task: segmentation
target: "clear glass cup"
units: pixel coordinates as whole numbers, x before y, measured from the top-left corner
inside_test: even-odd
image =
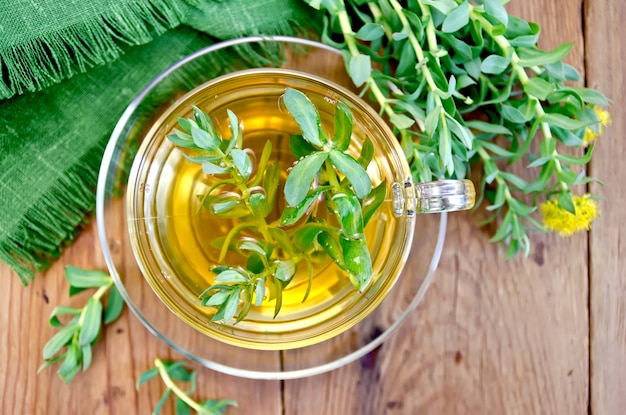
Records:
[[[412,183],[408,166],[397,141],[385,123],[371,107],[342,85],[350,85],[336,50],[316,42],[294,38],[259,38],[240,39],[206,48],[176,64],[158,77],[133,101],[120,120],[105,152],[97,191],[97,218],[100,241],[108,267],[129,307],[147,328],[176,350],[210,368],[234,375],[252,378],[289,379],[325,372],[357,359],[387,339],[413,311],[425,293],[440,255],[445,231],[445,214],[424,216],[415,214],[465,209],[473,206],[474,194],[471,182],[452,180],[419,184]],[[313,100],[324,118],[332,120],[337,99],[348,105],[355,117],[354,138],[351,149],[357,156],[364,137],[370,137],[376,149],[374,167],[367,169],[375,185],[384,180],[388,183],[388,198],[378,216],[371,221],[373,240],[370,249],[377,277],[363,293],[356,292],[347,281],[330,296],[314,292],[311,309],[295,303],[286,305],[274,320],[271,312],[262,309],[236,325],[211,324],[206,308],[199,306],[197,296],[204,288],[199,274],[188,264],[198,258],[208,268],[212,261],[209,247],[185,242],[209,239],[197,230],[209,227],[200,214],[196,194],[207,188],[201,170],[184,159],[181,152],[164,138],[175,127],[179,117],[188,117],[194,104],[211,114],[219,129],[226,126],[226,109],[254,107],[245,123],[268,123],[259,129],[268,133],[280,129],[274,140],[278,148],[280,139],[298,131],[283,124],[271,125],[270,121],[281,117],[280,96],[288,86],[302,90]],[[215,68],[216,54],[244,55],[255,52],[255,47],[277,50],[288,46],[285,60],[269,63],[267,68],[244,69],[233,58],[233,66]],[[333,56],[338,66],[315,67],[317,62],[330,62],[324,55]],[[174,204],[172,194],[181,191],[189,196]],[[190,276],[190,281],[180,282],[183,274]],[[416,225],[421,232],[414,239]],[[411,269],[404,272],[408,260]]]

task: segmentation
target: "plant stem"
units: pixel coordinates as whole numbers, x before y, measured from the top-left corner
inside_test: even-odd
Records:
[[[348,15],[345,9],[345,3],[341,0],[340,1],[344,9],[337,11],[337,15],[346,44],[352,57],[360,55]],[[366,81],[366,85],[371,91],[383,111],[390,117],[395,114],[395,113],[387,101],[385,96],[371,75],[370,75]]]
[[[471,19],[480,23],[487,33],[491,35],[493,40],[499,45],[503,52],[504,56],[511,56],[511,66],[523,87],[529,83],[529,77],[524,68],[519,63],[521,59],[505,36],[501,35],[493,36],[492,33],[494,26],[481,15],[474,10],[474,6],[470,5],[471,10],[470,15]],[[555,139],[553,136],[548,123],[542,120],[545,114],[541,101],[536,97],[530,94],[526,93],[529,98],[535,100],[534,110],[537,117],[540,121],[540,126],[545,140],[551,145]],[[555,149],[550,156],[557,173],[557,180],[562,190],[567,191],[569,186],[563,181],[558,178],[558,174],[563,172],[560,161],[555,157],[559,154]],[[532,140],[532,137],[527,138]]]
[[[163,363],[158,357],[154,361],[155,367],[157,367],[159,374],[167,388],[173,392],[179,398],[186,403],[189,407],[193,408],[196,412],[206,414],[211,414],[206,408],[204,408],[192,399],[174,383],[167,372],[167,369]]]

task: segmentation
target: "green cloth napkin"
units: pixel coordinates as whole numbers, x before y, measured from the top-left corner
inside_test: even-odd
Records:
[[[97,175],[103,150],[117,120],[128,103],[150,80],[172,63],[200,48],[222,39],[254,34],[292,34],[313,24],[310,10],[296,0],[186,0],[44,0],[37,2],[13,2],[0,16],[0,97],[9,98],[0,103],[0,260],[11,266],[25,284],[33,278],[34,272],[43,270],[59,256],[64,245],[71,241],[94,208]]]

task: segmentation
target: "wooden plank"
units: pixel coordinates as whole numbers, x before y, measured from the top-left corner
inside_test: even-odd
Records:
[[[594,225],[590,238],[591,278],[590,282],[591,336],[591,414],[623,414],[626,408],[626,396],[623,392],[626,378],[626,279],[623,274],[626,267],[624,240],[626,232],[623,210],[626,200],[626,187],[624,183],[626,168],[623,161],[626,157],[626,145],[623,138],[626,133],[626,121],[621,114],[626,104],[626,77],[624,68],[626,48],[622,40],[626,34],[624,23],[626,16],[626,4],[619,0],[593,0],[585,2],[587,82],[589,86],[603,90],[612,101],[610,109],[613,115],[612,123],[601,137],[594,151],[591,173],[604,181],[604,186],[595,185],[591,186],[592,193],[605,198],[601,203],[602,215]]]
[[[535,251],[529,259],[504,260],[499,248],[488,243],[488,235],[475,225],[483,214],[451,214],[445,250],[435,281],[413,318],[374,355],[334,372],[319,376],[285,383],[285,412],[302,414],[333,413],[359,414],[472,413],[516,414],[582,414],[588,411],[588,383],[587,242],[584,234],[568,240],[551,235],[533,235]],[[542,25],[542,45],[546,50],[566,41],[576,41],[576,47],[568,62],[582,70],[583,63],[581,0],[530,0],[513,2],[507,6],[511,13]]]
[[[137,391],[134,384],[142,372],[150,368],[155,357],[177,360],[181,358],[149,332],[128,309],[114,324],[105,329],[102,339],[94,349],[93,365],[87,372],[81,373],[67,386],[57,377],[55,367],[37,374],[37,369],[42,362],[41,353],[44,345],[56,331],[47,325],[49,314],[57,304],[83,306],[85,297],[68,298],[63,269],[66,263],[89,269],[106,269],[98,245],[95,229],[90,228],[80,236],[57,263],[44,275],[38,275],[31,285],[23,287],[16,276],[4,265],[0,264],[0,279],[5,286],[0,292],[0,375],[0,413],[57,414],[94,414],[149,413],[164,392],[163,386],[157,379],[147,383]],[[239,413],[281,414],[280,382],[247,380],[219,374],[194,364],[193,368],[198,370],[198,388],[194,396],[198,398],[234,399],[239,402]],[[173,413],[173,407],[167,406],[163,413]],[[263,409],[259,411],[259,402],[263,402]]]

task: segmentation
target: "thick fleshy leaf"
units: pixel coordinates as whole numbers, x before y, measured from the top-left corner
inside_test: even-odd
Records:
[[[277,265],[276,272],[276,278],[284,282],[287,282],[291,280],[295,274],[297,269],[297,264],[292,260],[285,261],[279,261]]]
[[[318,147],[322,147],[321,124],[320,117],[318,112],[314,105],[305,94],[292,88],[287,88],[284,95],[284,103],[290,113],[300,128],[302,132],[304,139],[310,143]]]
[[[341,269],[345,269],[345,265],[342,252],[341,247],[336,237],[327,231],[321,231],[317,237],[318,243],[322,246],[325,251],[331,258]]]
[[[300,204],[306,196],[312,184],[315,177],[328,156],[327,152],[316,152],[305,157],[296,163],[289,174],[286,181],[284,191],[286,201],[290,206],[294,207]]]
[[[299,205],[295,207],[287,206],[283,211],[281,218],[281,226],[287,226],[291,225],[295,223],[301,218],[305,215],[305,214],[319,197],[322,192],[330,188],[327,186],[324,186],[316,188],[311,192],[305,198]]]
[[[81,327],[76,323],[64,327],[55,334],[46,344],[43,349],[43,358],[48,359],[55,355],[59,350],[69,342],[72,337]]]
[[[229,269],[222,272],[216,276],[215,280],[216,282],[233,283],[241,282],[245,282],[249,279],[238,271],[231,269]]]
[[[334,146],[343,151],[348,149],[351,139],[353,123],[353,115],[347,106],[340,101],[335,108],[335,130],[333,140]]]
[[[363,211],[363,225],[366,227],[373,215],[378,209],[384,201],[386,196],[387,190],[387,185],[386,181],[382,181],[377,187],[372,190],[365,201],[362,209]]]
[[[81,269],[71,265],[67,265],[65,269],[65,277],[71,286],[81,288],[97,288],[109,284],[112,280],[109,275],[101,271]]]
[[[109,324],[116,320],[121,314],[123,310],[124,306],[124,301],[116,286],[114,284],[110,289],[106,307],[104,313],[104,323]]]
[[[83,321],[79,337],[79,345],[81,346],[92,343],[99,333],[102,325],[102,312],[103,308],[101,302],[92,296],[87,302],[83,317]]]
[[[290,136],[290,150],[296,159],[299,159],[308,155],[316,151],[315,147],[308,142],[304,138],[301,134],[295,134]]]
[[[365,169],[351,156],[338,150],[333,149],[329,152],[330,158],[333,164],[348,180],[351,184],[357,196],[362,199],[368,195],[371,190],[371,180]]]
[[[442,28],[441,30],[446,33],[451,33],[456,32],[468,24],[469,22],[470,9],[467,1],[465,1],[459,5],[447,15],[443,22]]]
[[[218,138],[210,134],[204,130],[194,125],[192,127],[191,134],[193,138],[195,144],[202,149],[209,151],[215,151],[219,149],[220,142]]]
[[[341,231],[344,236],[350,239],[358,239],[363,238],[363,227],[364,229],[361,207],[359,200],[353,195],[342,193],[340,194],[335,194],[332,199],[336,206],[342,228]]]
[[[340,244],[342,249],[345,266],[349,278],[354,287],[359,291],[363,291],[371,281],[373,274],[371,258],[366,244],[363,239],[357,239],[353,240],[340,237]]]
[[[233,149],[231,153],[234,164],[237,169],[243,178],[247,180],[250,176],[252,171],[252,164],[250,159],[248,155],[245,151],[238,149]]]
[[[371,74],[371,58],[367,55],[361,54],[357,54],[359,55],[351,56],[348,68],[350,76],[355,85],[355,86],[359,87],[365,83]]]

